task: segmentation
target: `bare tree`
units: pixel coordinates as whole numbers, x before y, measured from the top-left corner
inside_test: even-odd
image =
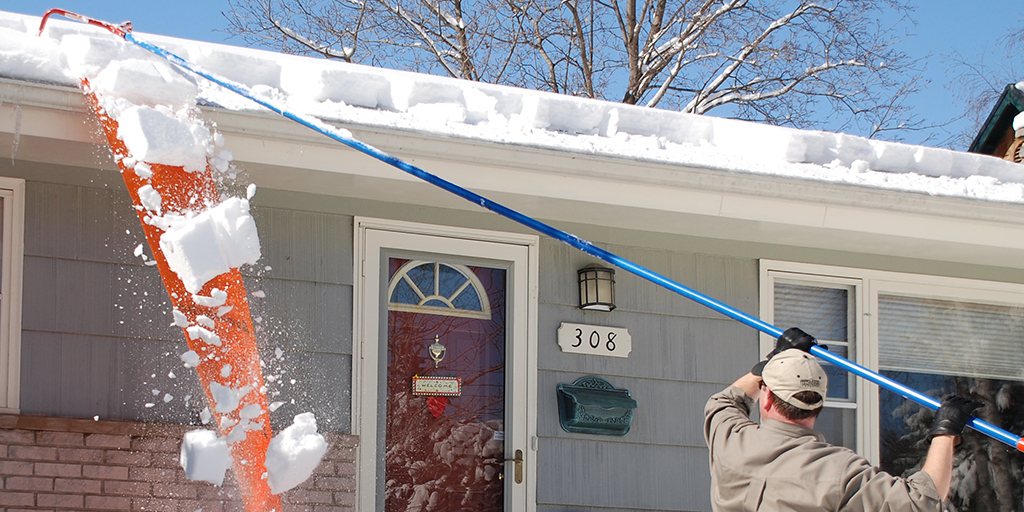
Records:
[[[964,55],[958,51],[945,57],[952,78],[947,86],[964,107],[963,119],[967,121],[964,129],[959,133],[954,134],[956,146],[967,148],[971,143],[1007,85],[1016,83],[1022,79],[1024,70],[1019,63],[1019,56],[1024,48],[1024,30],[1011,30],[998,39],[992,52],[996,57],[985,59]]]
[[[230,31],[251,43],[275,46],[283,51],[436,74],[700,114],[709,113],[782,125],[823,128],[899,138],[899,131],[918,125],[902,100],[923,85],[913,61],[896,49],[911,14],[907,0],[530,0],[229,0]]]

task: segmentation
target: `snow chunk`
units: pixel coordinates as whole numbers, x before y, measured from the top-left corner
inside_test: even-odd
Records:
[[[137,160],[174,166],[182,166],[189,172],[200,171],[206,167],[206,160],[212,141],[209,129],[200,123],[190,120],[184,114],[180,117],[173,115],[166,107],[155,108],[147,106],[133,106],[126,109],[117,117],[118,125],[118,135],[125,143],[129,151]]]
[[[104,95],[123,98],[134,104],[151,106],[164,105],[172,106],[175,110],[193,105],[199,89],[193,80],[176,71],[169,63],[153,60],[127,59],[113,61],[100,72],[91,83],[94,91]]]
[[[180,356],[182,361],[189,367],[197,367],[200,363],[200,359],[199,355],[195,352],[190,350],[184,353]]]
[[[187,479],[208,482],[218,486],[222,485],[225,473],[231,462],[226,440],[217,436],[214,431],[203,429],[197,429],[185,433],[182,444],[179,461]]]
[[[238,198],[229,198],[218,205],[180,224],[174,225],[160,237],[160,245],[171,269],[176,273],[190,293],[196,294],[210,279],[246,264],[254,264],[261,256],[257,228],[249,212],[249,201]]]
[[[223,414],[229,413],[237,409],[240,401],[248,392],[252,390],[252,386],[247,386],[237,389],[222,385],[215,382],[210,382],[210,392],[215,402],[214,411]]]
[[[323,436],[317,433],[316,421],[313,413],[306,412],[295,416],[293,424],[285,429],[271,440],[266,456],[267,479],[272,493],[279,494],[294,488],[308,479],[321,460],[327,449],[327,444]]]
[[[207,329],[200,326],[191,326],[185,329],[191,340],[201,340],[208,344],[218,346],[222,344],[220,337],[215,333]]]
[[[185,314],[180,311],[176,309],[172,309],[172,313],[174,320],[174,325],[179,326],[177,327],[185,328],[189,326],[188,320]]]
[[[217,288],[213,288],[209,297],[198,295],[192,295],[192,299],[196,304],[207,307],[217,307],[222,305],[226,302],[227,296],[226,292]]]
[[[159,214],[161,210],[162,200],[162,196],[149,184],[141,186],[138,190],[140,201],[145,208],[151,211],[155,211]]]

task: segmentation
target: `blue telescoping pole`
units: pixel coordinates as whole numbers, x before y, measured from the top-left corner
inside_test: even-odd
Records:
[[[60,10],[50,10],[43,21],[52,13],[60,14],[92,24],[102,26],[132,43],[287,118],[299,123],[328,137],[509,219],[562,242],[660,286],[664,287],[713,310],[776,338],[785,332],[779,328],[596,246],[590,242],[534,219],[432,174],[356,139],[347,131],[330,126],[311,116],[296,113],[268,98],[255,94],[245,85],[215,75],[161,48],[137,39],[131,33],[130,24],[114,25]],[[933,410],[937,410],[941,403],[933,398],[814,345],[809,352],[821,359]],[[967,425],[1024,453],[1024,439],[977,418],[971,418]]]

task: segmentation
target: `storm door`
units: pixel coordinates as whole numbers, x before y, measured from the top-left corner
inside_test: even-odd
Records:
[[[503,511],[505,379],[505,270],[433,260],[389,258],[387,372],[385,454],[385,510],[389,512],[422,511],[456,511],[495,512]]]
[[[357,511],[530,512],[536,510],[536,326],[538,240],[536,236],[429,225],[379,219],[356,218],[356,276],[354,289],[353,400],[353,433],[358,435]]]

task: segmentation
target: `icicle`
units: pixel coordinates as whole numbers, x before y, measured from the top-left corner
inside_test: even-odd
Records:
[[[20,105],[14,105],[14,111],[15,123],[13,141],[12,146],[11,159],[12,167],[15,162],[15,156],[18,150],[20,142],[20,134],[22,119],[22,111]]]

